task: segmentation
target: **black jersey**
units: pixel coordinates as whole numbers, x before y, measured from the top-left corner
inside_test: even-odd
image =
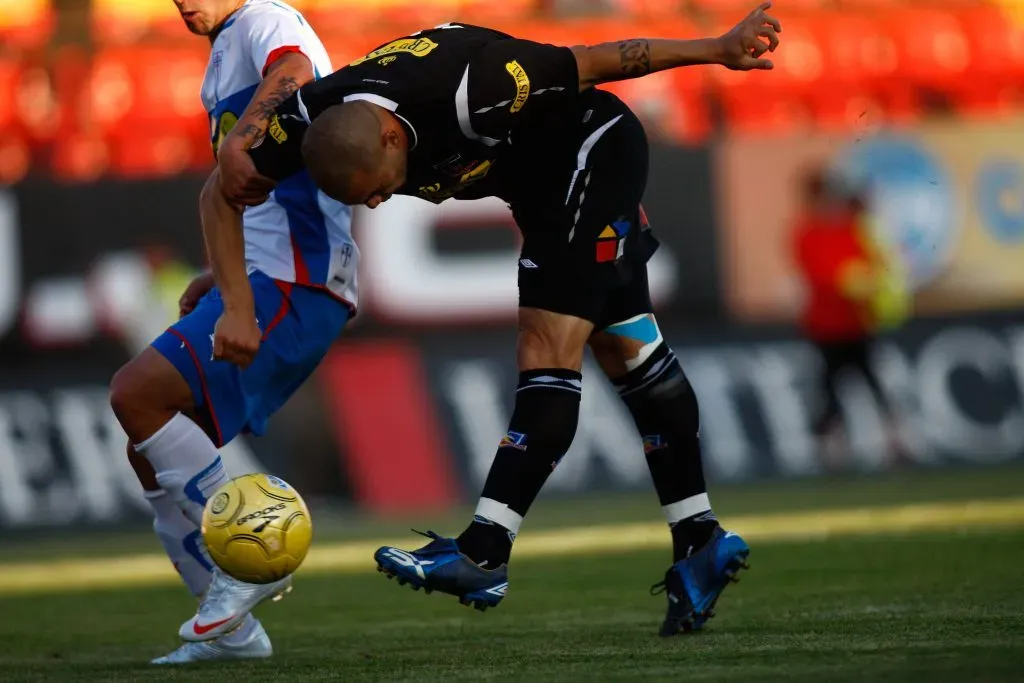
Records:
[[[405,185],[397,192],[437,202],[450,198],[475,198],[492,195],[508,198],[515,180],[510,173],[495,172],[506,157],[514,157],[520,149],[544,147],[550,140],[565,139],[566,150],[578,148],[579,142],[571,133],[587,97],[579,94],[577,63],[571,49],[517,39],[498,31],[461,24],[447,24],[389,42],[327,76],[304,87],[278,108],[266,139],[250,151],[260,174],[280,180],[302,169],[301,138],[310,121],[330,106],[363,99],[391,111],[405,125],[409,139],[408,172]]]

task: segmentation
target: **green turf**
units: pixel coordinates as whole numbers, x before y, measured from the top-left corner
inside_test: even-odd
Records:
[[[796,481],[711,486],[711,498],[716,510],[725,522],[732,516],[770,512],[894,505],[922,502],[1020,497],[1024,494],[1024,464],[959,470],[915,470],[883,476],[819,478]],[[531,511],[526,530],[563,527],[570,525],[647,521],[655,522],[661,519],[653,489],[650,493],[593,495],[570,497],[542,497]],[[3,561],[8,560],[30,560],[51,557],[79,557],[102,556],[110,553],[159,552],[160,548],[150,529],[144,526],[136,531],[54,537],[38,534],[5,540]],[[447,514],[400,515],[389,519],[377,519],[320,508],[314,510],[316,540],[320,542],[374,538],[407,534],[410,526],[450,533],[460,531],[473,510],[467,506]]]
[[[666,640],[655,636],[665,597],[648,597],[647,588],[665,568],[664,553],[524,561],[513,568],[510,595],[499,609],[480,615],[447,596],[418,594],[375,575],[299,577],[295,592],[282,602],[258,610],[273,637],[279,656],[267,663],[152,671],[143,661],[174,646],[176,626],[191,613],[192,604],[182,589],[171,588],[0,599],[0,681],[159,681],[168,680],[261,681],[587,681],[908,681],[947,682],[1021,680],[1024,676],[1024,600],[1019,568],[1024,558],[1024,531],[846,539],[815,543],[754,545],[751,571],[719,603],[719,614],[705,633]]]

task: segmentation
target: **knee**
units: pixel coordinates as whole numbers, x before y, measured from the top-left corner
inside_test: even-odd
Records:
[[[110,405],[115,415],[122,424],[129,420],[133,411],[139,407],[144,400],[143,392],[138,379],[139,372],[136,367],[136,361],[133,360],[123,366],[116,372],[111,381],[109,391]]]
[[[151,348],[119,369],[111,380],[109,398],[111,409],[134,444],[146,439],[178,412],[185,412],[191,409],[191,393],[186,382],[163,357],[154,358]]]

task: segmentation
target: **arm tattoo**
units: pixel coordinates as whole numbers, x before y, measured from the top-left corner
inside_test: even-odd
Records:
[[[633,39],[618,43],[622,73],[628,77],[639,77],[650,73],[650,47],[648,41],[644,39]]]
[[[296,79],[292,77],[285,77],[280,80],[275,88],[270,94],[255,105],[255,112],[258,120],[268,121],[274,114],[277,107],[299,89],[299,85]]]

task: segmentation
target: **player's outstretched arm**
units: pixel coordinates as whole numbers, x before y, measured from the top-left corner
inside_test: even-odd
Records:
[[[780,22],[766,13],[772,2],[764,2],[728,32],[719,37],[693,40],[631,39],[618,42],[571,48],[578,62],[580,91],[585,90],[601,83],[641,77],[651,73],[679,67],[706,64],[718,64],[734,70],[769,70],[773,68],[772,62],[762,56],[767,52],[773,52],[779,44],[778,34],[782,31]]]
[[[214,358],[231,362],[244,367],[251,363],[259,348],[261,333],[256,319],[254,298],[246,267],[241,211],[230,204],[221,189],[220,170],[215,168],[200,194],[200,212],[204,238],[214,278],[223,300],[224,310],[216,326],[214,337]]]
[[[232,130],[222,143],[218,155],[218,165],[221,171],[221,188],[229,200],[239,205],[250,206],[262,203],[274,188],[275,182],[258,174],[247,151],[266,134],[276,108],[303,85],[315,79],[314,70],[309,58],[300,52],[287,52],[270,64],[249,105]]]

